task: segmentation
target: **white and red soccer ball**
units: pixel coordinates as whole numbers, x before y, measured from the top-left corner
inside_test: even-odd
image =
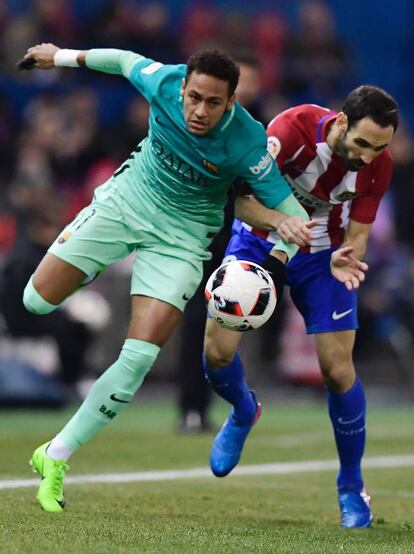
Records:
[[[268,272],[256,263],[240,260],[235,260],[223,264],[212,273],[206,285],[205,294],[207,309],[211,317],[220,325],[226,329],[242,332],[260,327],[269,319],[275,309],[277,300],[275,287],[272,279]]]

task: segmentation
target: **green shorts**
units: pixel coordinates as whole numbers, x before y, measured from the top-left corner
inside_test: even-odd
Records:
[[[51,246],[49,252],[75,266],[89,276],[98,272],[126,257],[133,252],[137,253],[132,272],[131,295],[142,295],[158,299],[173,305],[182,311],[195,292],[202,278],[203,261],[212,257],[207,249],[217,229],[213,230],[207,226],[180,217],[176,218],[154,206],[151,202],[142,197],[132,204],[129,191],[127,196],[113,178],[96,190],[92,203],[81,211],[74,220],[62,232]]]

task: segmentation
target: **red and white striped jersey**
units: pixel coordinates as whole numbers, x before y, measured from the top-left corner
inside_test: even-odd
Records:
[[[368,165],[357,171],[349,171],[342,160],[331,150],[326,141],[327,125],[336,117],[336,113],[325,108],[315,105],[301,105],[282,112],[271,121],[267,130],[269,151],[277,161],[280,171],[291,186],[293,193],[317,224],[312,230],[311,246],[301,249],[312,253],[338,245],[343,241],[345,229],[349,219],[365,224],[373,223],[381,199],[390,183],[392,172],[392,160],[389,152],[385,150]],[[274,243],[278,239],[276,232],[269,233],[253,229],[253,233]]]

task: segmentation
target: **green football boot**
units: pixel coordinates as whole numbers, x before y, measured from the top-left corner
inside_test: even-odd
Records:
[[[63,460],[55,460],[51,458],[46,454],[46,450],[50,443],[48,442],[40,446],[35,450],[29,463],[33,467],[33,472],[37,472],[42,478],[40,486],[37,494],[37,498],[42,508],[48,512],[62,512],[65,504],[63,492],[63,481],[65,474],[69,467]]]

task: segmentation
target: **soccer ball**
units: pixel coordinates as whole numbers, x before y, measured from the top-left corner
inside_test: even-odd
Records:
[[[275,286],[269,273],[256,263],[240,260],[235,260],[223,264],[212,273],[206,285],[205,294],[207,309],[210,315],[218,324],[226,329],[242,332],[258,328],[267,321],[275,309],[277,300]]]

